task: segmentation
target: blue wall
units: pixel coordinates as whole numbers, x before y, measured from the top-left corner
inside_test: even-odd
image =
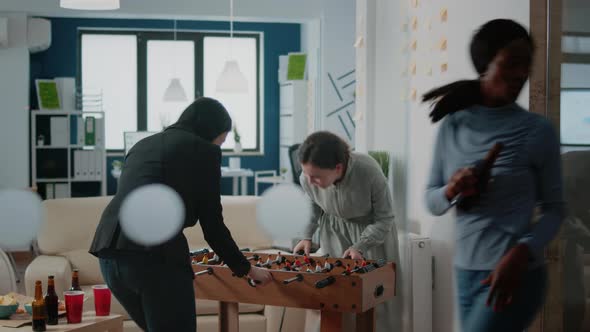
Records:
[[[283,23],[257,23],[237,22],[233,25],[235,30],[263,32],[264,80],[264,146],[265,152],[264,156],[254,156],[242,157],[242,167],[257,170],[279,170],[279,88],[277,75],[279,55],[300,51],[300,25]],[[35,95],[34,82],[35,78],[75,77],[77,73],[77,28],[121,28],[154,29],[173,29],[173,21],[169,20],[102,19],[50,18],[52,26],[52,46],[46,51],[31,55],[31,104],[34,109],[37,103]],[[215,30],[228,31],[229,22],[199,21],[177,21],[178,30]],[[108,193],[113,194],[116,190],[116,183],[110,174],[111,162],[118,158],[108,157],[107,162]],[[222,194],[231,194],[231,179],[222,179]],[[249,193],[253,193],[253,179],[249,180]],[[229,161],[224,156],[222,164],[227,165]]]

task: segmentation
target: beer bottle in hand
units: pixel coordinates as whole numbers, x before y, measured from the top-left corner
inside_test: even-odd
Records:
[[[55,291],[54,276],[49,276],[48,281],[47,292],[45,298],[45,303],[47,310],[47,325],[58,325],[58,297]]]
[[[35,283],[35,298],[32,304],[32,323],[33,331],[46,331],[46,308],[45,303],[43,298],[42,287],[42,282],[38,280]]]
[[[72,273],[72,278],[70,291],[82,291],[82,290],[79,283],[79,279],[78,275],[79,271],[78,269],[74,269]]]

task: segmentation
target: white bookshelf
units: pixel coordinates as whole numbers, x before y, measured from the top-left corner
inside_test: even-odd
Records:
[[[291,181],[292,177],[292,170],[288,150],[291,145],[303,142],[308,134],[308,82],[304,80],[300,81],[286,81],[280,84],[280,164],[280,168],[288,169],[285,178]]]
[[[97,194],[101,196],[106,195],[106,156],[104,122],[104,112],[100,111],[63,111],[59,110],[53,111],[31,110],[31,178],[33,186],[40,186],[53,183],[67,184],[67,197],[72,197],[72,184],[86,182],[95,183],[99,183],[99,191]],[[79,116],[85,118],[90,116],[103,119],[103,125],[96,129],[95,136],[102,137],[102,142],[91,146],[78,144],[56,145],[37,145],[37,139],[39,134],[37,131],[37,124],[41,116],[47,117],[58,116],[67,118],[67,132],[68,142],[71,142],[71,132],[70,128],[72,124],[71,116]],[[67,177],[43,178],[37,177],[37,167],[38,153],[43,150],[65,150],[67,170]],[[96,179],[79,179],[74,176],[73,161],[75,150],[94,150],[98,152],[99,162],[102,168],[100,177]]]

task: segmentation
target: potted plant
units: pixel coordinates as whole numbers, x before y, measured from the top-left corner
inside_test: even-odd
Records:
[[[389,153],[385,151],[369,151],[368,154],[375,159],[381,168],[386,178],[388,178],[389,173],[390,157]]]
[[[235,141],[234,150],[235,153],[239,153],[242,152],[241,139],[241,137],[237,129],[237,126],[234,125],[233,129],[234,143]]]
[[[111,165],[112,165],[111,175],[116,179],[118,180],[119,176],[120,177],[122,170],[123,162],[120,160],[114,160]]]

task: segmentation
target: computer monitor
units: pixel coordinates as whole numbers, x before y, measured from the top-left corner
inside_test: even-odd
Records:
[[[125,156],[135,144],[144,138],[145,138],[157,133],[158,132],[148,131],[138,131],[134,132],[124,132],[124,144]]]

